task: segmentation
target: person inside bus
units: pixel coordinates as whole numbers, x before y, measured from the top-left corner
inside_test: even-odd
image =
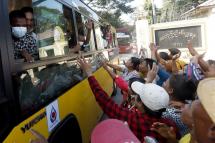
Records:
[[[165,119],[161,119],[162,112],[166,110],[164,109],[168,106],[169,100],[169,96],[165,90],[161,87],[158,86],[154,84],[144,84],[137,81],[133,82],[131,85],[131,90],[132,90],[134,94],[138,95],[135,102],[135,106],[138,108],[139,112],[132,112],[130,111],[126,108],[121,107],[114,102],[100,86],[96,79],[95,78],[92,74],[92,69],[91,65],[86,62],[84,58],[80,58],[82,59],[78,59],[78,63],[87,76],[88,77],[88,81],[92,91],[98,103],[105,113],[106,114],[111,118],[120,119],[118,120],[126,121],[132,131],[137,137],[140,141],[144,142],[144,137],[146,136],[150,136],[155,138],[160,143],[166,143],[166,140],[162,137],[154,132],[150,130],[150,128],[153,122],[155,122],[159,121],[175,127],[174,123],[170,121]],[[176,128],[173,129],[177,130]]]
[[[13,10],[15,11],[11,11],[9,15],[11,27],[13,41],[14,43],[14,58],[16,59],[20,59],[24,58],[27,62],[33,62],[33,60],[37,60],[38,58],[38,49],[36,45],[36,41],[32,36],[27,33],[27,27],[26,18],[24,14],[21,10]]]
[[[111,31],[111,25],[107,25],[106,39],[108,42],[108,46],[107,44],[108,48],[111,48],[112,47],[113,35]]]
[[[80,51],[80,50],[85,52],[89,51],[90,46],[89,44],[91,36],[91,32],[93,23],[92,20],[88,20],[85,24],[82,22],[82,19],[81,14],[77,13],[76,14],[76,20],[78,32],[78,44],[77,42],[75,36],[76,38],[76,34],[75,32],[71,30],[72,27],[71,26],[69,27],[71,28],[67,30],[69,36],[68,43],[70,48],[70,52],[76,52]],[[64,14],[66,18],[67,23],[69,23],[71,24],[70,16],[71,17],[69,12],[65,7],[64,12]],[[87,29],[86,36],[85,33],[85,27]]]
[[[76,13],[76,18],[78,33],[78,41],[81,47],[81,51],[87,52],[87,50],[88,52],[90,47],[89,43],[91,38],[91,32],[93,27],[93,23],[92,20],[87,20],[85,24],[83,21],[80,13]]]
[[[25,14],[27,27],[28,34],[32,36],[35,40],[37,40],[37,36],[36,35],[33,31],[34,31],[34,23],[33,12],[33,8],[29,7],[24,7],[20,10]]]

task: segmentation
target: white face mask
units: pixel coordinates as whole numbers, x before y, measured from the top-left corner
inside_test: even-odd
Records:
[[[20,38],[24,36],[25,36],[25,35],[27,32],[27,27],[12,27],[12,32],[13,36],[18,37],[16,38]]]
[[[79,41],[80,46],[81,46],[85,43],[84,42]]]

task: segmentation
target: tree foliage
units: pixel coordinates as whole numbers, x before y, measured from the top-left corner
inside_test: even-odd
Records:
[[[197,6],[201,3],[206,1],[208,0],[163,0],[163,8],[160,9],[156,8],[157,23],[158,22],[167,22],[177,20],[180,16],[180,15],[193,8]],[[145,10],[149,12],[148,13],[147,19],[149,19],[149,21],[152,21],[152,8],[150,0],[146,0]]]
[[[134,11],[131,7],[127,5],[129,3],[134,0],[85,0],[85,4],[86,3],[96,11],[102,18],[107,20],[109,23],[115,27],[119,27],[124,24],[123,20],[119,18],[124,13],[129,14],[127,13],[132,13]]]

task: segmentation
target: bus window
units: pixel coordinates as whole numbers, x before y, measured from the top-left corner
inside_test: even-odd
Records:
[[[102,32],[100,25],[96,23],[94,23],[95,31],[97,46],[98,49],[105,49],[103,48],[107,46],[107,42],[104,42],[107,40],[103,39],[102,35],[103,37]]]
[[[78,41],[81,47],[81,50],[85,52],[92,51],[96,49],[95,46],[94,36],[92,28],[93,28],[93,21],[81,15],[80,13],[76,12],[76,20],[78,32]]]
[[[63,62],[49,65],[32,69],[27,70],[21,73],[17,73],[14,77],[14,83],[16,88],[15,91],[19,96],[19,100],[21,108],[21,110],[24,115],[32,112],[43,106],[48,103],[52,100],[56,98],[63,93],[78,83],[83,79],[82,71],[77,66],[75,61],[66,61],[68,62]]]
[[[64,6],[60,3],[56,1],[50,0],[45,0],[35,4],[33,3],[34,12],[36,24],[36,32],[38,39],[37,43],[39,48],[39,53],[40,59],[47,58],[45,57],[63,56],[67,54],[69,50],[69,46],[76,45],[72,43],[76,42],[75,36],[72,37],[73,33],[75,33],[72,15],[72,11],[68,8]],[[69,45],[67,41],[71,41],[69,42],[70,44]]]

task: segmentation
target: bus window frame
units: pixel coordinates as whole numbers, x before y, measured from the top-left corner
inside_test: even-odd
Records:
[[[61,56],[48,57],[41,60],[35,61],[31,63],[25,62],[17,62],[14,58],[13,50],[14,48],[13,42],[10,30],[9,14],[8,5],[8,3],[4,3],[8,6],[4,7],[6,8],[8,13],[7,16],[4,17],[5,21],[8,21],[7,34],[7,40],[8,50],[9,56],[10,66],[12,73],[20,72],[24,70],[33,68],[50,64],[66,60],[71,60],[78,56],[79,55],[74,53]],[[87,16],[80,12],[75,10],[74,7],[71,6],[62,1],[58,0],[55,0],[60,3],[64,6],[69,8],[72,12],[73,16],[74,29],[76,34],[76,42],[78,43],[77,37],[78,39],[78,33],[76,21],[75,16],[75,12],[77,12],[89,19],[93,20],[93,22],[98,22],[93,19]],[[95,34],[93,32],[93,35],[95,43],[96,51],[92,51],[94,52],[98,52]],[[93,31],[95,30],[93,24]],[[93,54],[91,50],[90,53],[92,53]],[[8,16],[8,19],[5,19],[7,18]]]
[[[13,59],[13,54],[12,52],[12,57],[10,51],[12,51],[12,41],[9,18],[8,9],[8,2],[7,0],[3,0],[1,1],[0,2],[0,18],[2,21],[0,24],[0,51],[0,72],[3,79],[0,84],[2,85],[3,89],[2,96],[0,96],[1,100],[0,105],[8,109],[9,111],[7,124],[5,124],[5,126],[2,130],[0,134],[0,142],[2,142],[15,125],[19,123],[20,121],[19,114],[20,112],[18,103],[14,96],[12,79],[11,72],[12,74],[11,67],[11,63]]]
[[[3,74],[4,82],[2,82],[6,85],[4,85],[6,97],[11,102],[16,103],[15,100],[16,100],[13,95],[14,95],[13,90],[12,78],[11,74],[12,72],[11,68],[12,64],[10,64],[14,62],[13,50],[13,46],[11,34],[8,10],[8,1],[6,0],[4,0],[0,2],[1,11],[0,12],[0,18],[1,18],[3,22],[0,23],[0,28],[1,26],[2,30],[0,30],[1,40],[2,40],[0,46],[1,54],[1,58]],[[11,106],[15,106],[17,105],[13,105]]]

